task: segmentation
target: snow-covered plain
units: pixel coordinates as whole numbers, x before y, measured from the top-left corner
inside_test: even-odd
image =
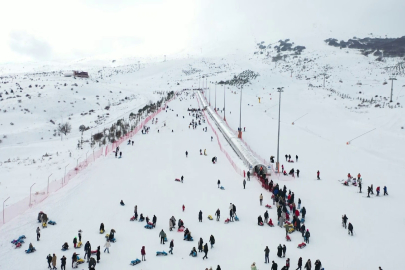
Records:
[[[196,130],[187,127],[191,119],[186,108],[198,108],[197,100],[183,95],[169,103],[169,110],[158,115],[158,124],[152,125],[148,135],[137,134],[134,138],[134,146],[122,145],[123,159],[115,159],[112,155],[102,158],[76,177],[64,188],[0,228],[0,269],[41,269],[46,267],[46,254],[56,253],[59,259],[63,254],[70,260],[73,250],[64,253],[59,249],[64,242],[71,243],[79,228],[83,230],[83,241],[89,240],[93,248],[104,245],[104,237],[98,233],[99,223],[104,222],[107,230],[115,228],[117,241],[110,249],[111,254],[101,254],[101,263],[95,269],[116,269],[130,268],[129,261],[140,257],[140,248],[146,245],[147,261],[133,267],[144,269],[203,269],[220,265],[222,269],[249,269],[252,262],[257,262],[259,270],[265,268],[263,251],[266,245],[271,249],[270,261],[275,260],[280,268],[286,262],[275,255],[278,244],[285,244],[293,268],[300,256],[304,261],[320,259],[326,269],[400,269],[401,244],[405,239],[404,235],[392,228],[405,222],[396,208],[403,204],[399,194],[405,187],[401,177],[401,170],[404,163],[405,138],[404,129],[405,115],[400,104],[397,108],[361,107],[357,98],[389,97],[390,84],[382,85],[388,77],[381,63],[373,62],[361,55],[326,47],[322,52],[305,52],[298,59],[315,59],[303,65],[292,60],[275,64],[259,55],[235,55],[219,59],[181,59],[160,63],[153,63],[136,72],[114,76],[114,82],[105,82],[106,94],[110,87],[116,89],[120,83],[129,85],[125,90],[139,97],[111,117],[111,121],[144,105],[149,99],[158,98],[153,92],[198,87],[198,76],[207,74],[210,90],[205,92],[211,105],[215,105],[215,81],[226,80],[249,68],[261,75],[243,88],[242,127],[247,127],[242,137],[259,154],[267,159],[277,151],[278,87],[284,87],[281,106],[281,118],[280,161],[288,170],[292,167],[301,171],[300,178],[286,178],[273,175],[269,178],[293,191],[307,209],[306,225],[311,233],[310,243],[303,251],[295,247],[304,240],[299,233],[291,234],[292,242],[285,242],[285,229],[257,226],[257,217],[265,212],[264,206],[259,206],[259,194],[264,193],[264,205],[270,202],[270,194],[263,190],[258,181],[252,179],[243,191],[242,178],[236,173],[219,149],[217,142],[211,142],[212,131],[202,132],[205,123]],[[46,186],[46,176],[68,163],[66,151],[64,159],[40,172],[16,164],[6,170],[2,167],[2,180],[0,198],[26,196],[30,185],[36,181],[25,176],[29,174],[42,180],[42,187]],[[7,142],[6,138],[1,145],[1,160],[26,154],[41,155],[40,150],[53,152],[74,147],[79,136],[78,132],[62,146],[56,138],[35,148],[35,140],[23,137],[20,129],[15,136],[20,136],[27,145],[19,151],[17,141]],[[226,86],[226,118],[230,126],[236,130],[239,124],[239,88]],[[200,237],[207,242],[211,234],[215,236],[216,246],[209,252],[207,261],[187,256]],[[195,239],[193,243],[183,241],[181,232],[168,232],[168,220],[172,215],[183,220]],[[144,229],[142,223],[129,221],[134,205],[138,205],[138,212],[151,217],[157,215],[157,228],[151,231]],[[35,241],[36,215],[42,210],[59,223],[42,230],[40,243]],[[168,244],[160,246],[158,234],[162,228],[166,231],[169,240],[174,239],[174,256],[155,257],[154,252],[161,250],[168,251]],[[345,179],[348,172],[353,175],[362,174],[364,192],[360,195],[357,188],[343,186],[338,180]],[[369,184],[388,187],[389,196],[366,198],[365,190]],[[225,225],[223,221],[228,214],[229,203],[235,203],[240,221]],[[399,76],[395,83],[394,100],[402,105],[404,78]],[[341,226],[341,217],[345,213],[354,226],[355,235],[351,238]],[[9,241],[24,233],[28,238],[22,249],[14,250]],[[6,119],[1,113],[2,124],[21,118],[37,134],[37,125],[30,125],[26,117],[9,115]],[[224,87],[217,85],[217,107],[223,108]],[[209,221],[206,217],[214,214],[219,207],[222,215],[221,222]],[[299,163],[285,163],[284,154],[299,155]],[[91,148],[72,150],[72,162]],[[27,256],[23,251],[31,241],[38,251]],[[329,65],[326,89],[322,88],[323,79],[319,75]],[[347,141],[374,128],[378,129],[346,145]],[[343,99],[327,89],[350,95],[353,99]],[[216,185],[218,178],[226,189],[220,192]],[[274,222],[278,214],[273,208],[269,213]],[[192,68],[202,71],[187,74],[182,71]],[[182,175],[186,178],[183,184],[173,181]],[[198,211],[203,210],[203,223],[198,222]],[[207,149],[208,157],[199,155],[199,149]],[[104,91],[100,84],[95,84],[91,90]],[[218,156],[218,164],[211,164],[211,156]],[[321,172],[321,181],[315,180],[317,169]],[[127,204],[123,207],[118,204],[121,198]],[[294,66],[293,77],[287,65]],[[228,152],[234,155],[223,139]],[[186,209],[184,213],[180,209],[184,203]],[[184,154],[186,150],[190,153],[187,159]]]

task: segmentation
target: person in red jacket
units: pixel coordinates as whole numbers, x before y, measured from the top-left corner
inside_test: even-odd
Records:
[[[318,169],[317,174],[317,179],[320,180],[320,173]]]
[[[299,217],[299,210],[295,210],[295,216],[298,217]]]
[[[183,211],[184,213],[185,208],[184,203],[182,207]]]
[[[146,261],[145,254],[146,256],[145,247],[146,246],[142,246],[141,253],[142,257],[142,261]]]

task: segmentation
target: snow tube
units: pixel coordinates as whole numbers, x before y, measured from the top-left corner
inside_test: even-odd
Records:
[[[24,251],[28,254],[36,251],[35,247],[32,248],[34,249],[30,249]]]
[[[56,225],[56,222],[51,220],[50,221],[49,219],[48,224],[52,225]]]
[[[20,248],[22,245],[19,241],[15,246],[15,248]]]
[[[82,243],[80,240],[76,245],[75,249],[76,247],[76,249],[81,248],[82,244]]]
[[[226,224],[228,224],[230,221],[230,219],[228,218],[223,222]]]
[[[147,229],[151,229],[154,227],[152,225],[148,224],[143,227]]]
[[[104,230],[100,230],[100,234],[104,234],[105,231]]]
[[[225,189],[222,185],[220,188],[221,190],[225,190]]]
[[[271,209],[272,207],[272,206],[268,204],[264,207]]]
[[[145,218],[141,218],[140,217],[139,222],[143,222]]]
[[[210,214],[208,217],[209,220],[213,220],[213,218]]]
[[[177,178],[176,177],[175,181],[180,182],[181,182],[181,180]]]
[[[235,221],[239,221],[239,219],[235,214],[234,220],[235,218]]]
[[[130,265],[134,265],[133,266],[138,264],[142,262],[138,259],[134,259],[136,260],[132,260],[130,263]]]
[[[130,221],[134,221],[135,220],[135,216],[132,216],[130,219]]]
[[[178,232],[183,232],[184,231],[184,227],[182,225],[179,229],[178,227]]]
[[[47,228],[47,223],[45,222],[43,222],[42,225],[43,228]]]
[[[189,256],[196,257],[197,257],[197,254],[198,253],[194,252]]]
[[[301,223],[305,223],[305,219],[303,218],[301,218]]]
[[[167,253],[165,251],[159,252],[161,251],[157,251],[156,254],[156,256],[167,256]]]
[[[189,239],[188,240],[185,236],[183,240],[189,241],[193,241],[193,237],[192,237]]]

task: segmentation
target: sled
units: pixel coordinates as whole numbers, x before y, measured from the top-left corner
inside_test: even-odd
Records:
[[[208,217],[209,220],[213,220],[213,218],[210,214]]]
[[[239,221],[239,218],[235,215],[234,219],[235,221]]]
[[[267,224],[271,227],[274,227],[274,225],[271,219],[270,220]]]
[[[104,234],[105,231],[104,230],[100,230],[100,234]]]
[[[45,222],[43,222],[42,225],[43,228],[47,228],[47,223]]]
[[[294,161],[292,160],[288,160],[288,163],[294,163]]]
[[[175,181],[180,182],[181,182],[181,180],[177,178],[176,177]]]
[[[303,241],[301,244],[299,244],[297,248],[303,249],[302,248],[306,247],[306,245]]]
[[[30,254],[28,253],[32,253],[36,251],[35,247],[32,248],[34,249],[31,249],[25,250],[25,253]]]
[[[139,222],[143,222],[145,219],[146,218],[141,218],[140,217]]]
[[[183,232],[184,231],[184,227],[182,225],[179,229],[178,227],[178,232]]]
[[[196,252],[192,252],[194,253],[190,254],[190,256],[195,257],[197,257],[197,253]]]
[[[305,219],[303,218],[301,218],[301,224],[305,223]]]
[[[159,252],[161,251],[157,251],[156,254],[156,256],[167,256],[167,253],[165,251]]]
[[[189,241],[193,241],[193,237],[189,237],[191,238],[189,239],[186,237],[185,236],[183,240]]]
[[[287,219],[285,222],[286,225],[291,225],[291,224]]]
[[[147,224],[144,226],[144,228],[149,229],[153,229],[153,225]]]
[[[62,248],[61,250],[64,251],[68,250],[68,248],[66,249]]]
[[[230,221],[230,219],[228,218],[223,222],[226,224],[228,224]]]
[[[289,235],[286,235],[286,241],[291,241],[291,239]]]
[[[271,209],[272,207],[272,206],[268,204],[264,207]]]
[[[132,216],[130,219],[130,221],[135,221],[135,219],[136,221],[135,216]]]
[[[76,247],[76,249],[81,248],[82,244],[82,243],[80,240],[76,245],[75,249]]]
[[[78,256],[80,255],[77,255],[77,262],[76,260],[77,264],[81,264],[85,262],[86,261]]]
[[[134,259],[136,260],[132,260],[130,263],[130,265],[132,265],[133,266],[138,264],[142,262],[138,259]]]
[[[51,220],[50,221],[49,219],[48,224],[52,225],[56,225],[56,222]]]
[[[21,241],[20,243],[19,241],[17,244],[16,242],[15,248],[20,248],[22,245]]]
[[[263,222],[261,222],[257,225],[259,226],[263,226]]]
[[[220,188],[221,190],[225,190],[225,189],[222,185]]]

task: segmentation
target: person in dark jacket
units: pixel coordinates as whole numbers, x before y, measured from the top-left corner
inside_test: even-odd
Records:
[[[161,239],[160,243],[163,244],[165,244],[166,233],[165,233],[163,229],[162,229],[160,233],[159,234],[159,235]]]
[[[273,260],[272,262],[272,265],[271,270],[277,270],[278,267],[277,262],[276,264]]]
[[[75,249],[77,244],[77,240],[76,236],[73,240],[74,247]]]
[[[89,269],[91,270],[95,269],[96,261],[94,258],[91,258],[89,261]]]
[[[198,251],[201,252],[203,251],[203,240],[201,237],[198,243]]]
[[[104,225],[102,222],[100,225],[100,231],[103,231],[104,233]]]
[[[218,188],[220,188],[220,182],[219,178],[217,182]]]
[[[52,256],[50,254],[46,257],[48,264],[48,268],[51,269],[52,268],[51,265],[52,260]]]
[[[266,212],[264,214],[265,223],[269,223],[268,222],[269,215],[267,209]]]
[[[304,206],[301,210],[302,215],[302,219],[303,217],[305,220],[306,210]]]
[[[206,258],[208,259],[207,255],[208,253],[208,247],[207,243],[205,243],[203,251],[204,251],[205,255],[204,255],[203,259]]]
[[[66,268],[66,258],[64,255],[61,259],[61,269],[65,270]]]
[[[296,270],[300,269],[301,270],[302,270],[302,257],[300,257],[298,261],[298,268]]]
[[[221,270],[221,267],[218,265],[216,270]]]
[[[282,257],[282,253],[283,249],[280,243],[279,246],[277,248],[277,256],[281,258]]]
[[[173,256],[173,251],[174,245],[173,241],[175,240],[172,239],[170,243],[170,247],[169,245],[170,250],[169,253],[171,253]]]
[[[304,269],[309,270],[311,270],[312,266],[311,261],[309,258],[305,265]]]
[[[345,213],[342,217],[342,225],[346,230],[346,225],[348,218]]]
[[[153,227],[155,227],[156,226],[157,218],[154,214],[152,221],[153,223]]]
[[[353,237],[353,226],[349,221],[348,229],[348,233],[350,236],[350,233]]]
[[[286,250],[286,246],[284,244],[282,249],[283,251],[283,257],[285,257]]]
[[[250,181],[250,171],[248,171],[247,174],[248,181]]]
[[[72,256],[72,269],[73,267],[75,262],[77,262],[77,255],[75,251]]]
[[[100,246],[98,246],[97,249],[96,258],[97,256],[97,263],[99,263],[100,259]]]
[[[262,225],[260,224],[263,223],[263,220],[261,216],[259,216],[258,219],[258,225]]]
[[[202,212],[200,209],[199,214],[199,222],[202,222]]]
[[[320,260],[316,260],[315,265],[314,263],[315,267],[315,270],[321,270],[321,264]]]
[[[90,245],[89,241],[87,241],[84,247],[85,255],[84,254],[84,259],[86,259],[87,254],[87,250],[91,249],[91,245]]]
[[[267,245],[264,251],[265,253],[265,263],[269,263],[269,255],[270,251]]]
[[[217,217],[217,221],[221,220],[220,219],[220,211],[218,208],[215,214]]]
[[[308,229],[307,228],[305,235],[305,241],[308,245],[309,243],[310,233]]]
[[[209,241],[211,245],[211,249],[212,249],[215,243],[215,239],[213,235],[212,236],[211,234],[210,239]]]
[[[302,232],[302,237],[306,236],[305,235],[305,224],[302,224],[301,228],[300,229],[301,234]]]

